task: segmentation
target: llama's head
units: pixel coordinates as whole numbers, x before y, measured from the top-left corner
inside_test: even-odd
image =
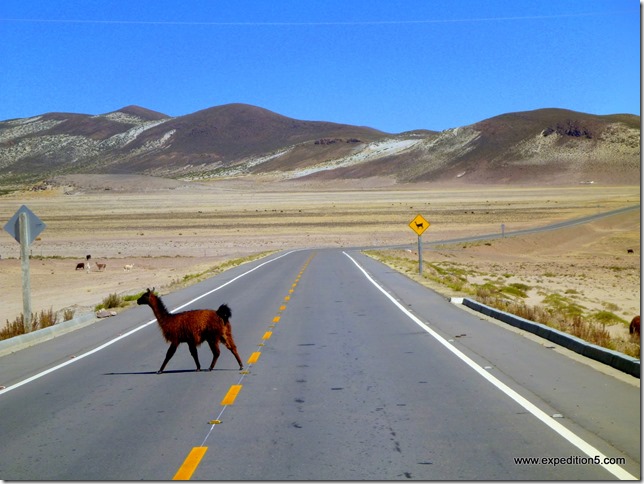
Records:
[[[150,305],[150,295],[154,296],[154,288],[151,290],[148,288],[146,292],[140,297],[137,300],[137,304],[140,305]]]

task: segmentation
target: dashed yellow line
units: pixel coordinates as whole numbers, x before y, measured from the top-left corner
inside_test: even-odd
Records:
[[[192,449],[175,475],[174,474],[173,480],[189,480],[199,464],[206,452],[209,447],[195,447]]]
[[[231,386],[228,392],[224,398],[221,403],[221,405],[232,405],[234,402],[242,387],[242,385],[238,384],[236,385],[231,385]]]
[[[194,447],[190,452],[173,478],[173,480],[189,480],[195,471],[205,454],[208,448],[204,445],[212,431],[212,427],[203,442],[202,446]],[[242,384],[231,385],[231,386],[221,403],[224,408],[217,419],[207,422],[213,426],[221,423],[220,417],[227,406],[232,405],[235,401],[242,388]],[[303,273],[314,255],[313,253],[305,263],[291,287],[288,295],[284,297],[284,302],[279,308],[279,313],[273,319],[272,323],[269,327],[274,328],[281,318],[279,314],[286,309],[286,305],[294,291]],[[255,364],[261,355],[261,351],[255,351],[250,356],[247,362],[248,365]],[[265,345],[264,341],[268,340],[272,335],[272,331],[266,331],[262,337],[262,341],[256,346],[261,347]],[[244,375],[249,373],[248,370],[240,372]],[[242,375],[240,382],[244,379]]]

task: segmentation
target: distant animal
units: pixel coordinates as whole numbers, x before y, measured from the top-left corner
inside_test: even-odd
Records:
[[[81,270],[85,269],[85,263],[84,263],[80,262],[82,263],[77,263],[75,271],[76,270]]]
[[[165,338],[170,344],[163,362],[157,373],[162,373],[169,361],[173,356],[179,344],[183,342],[187,343],[191,354],[196,365],[197,371],[201,369],[198,357],[197,348],[203,341],[207,342],[213,354],[213,358],[209,370],[213,369],[220,354],[219,342],[223,343],[234,355],[239,365],[240,370],[244,368],[234,341],[230,322],[231,310],[226,304],[222,304],[217,310],[194,310],[171,314],[167,309],[160,297],[148,288],[146,292],[137,300],[137,304],[150,306],[155,316]]]
[[[627,253],[630,254],[634,254],[634,250],[629,248],[628,250],[627,248]]]
[[[124,266],[124,271],[129,271],[133,269],[134,265],[135,264],[127,264],[125,265]]]
[[[104,271],[106,268],[106,263],[97,263],[96,266],[98,271]]]
[[[632,334],[640,334],[640,317],[641,316],[637,315],[632,320],[629,327],[629,333]]]

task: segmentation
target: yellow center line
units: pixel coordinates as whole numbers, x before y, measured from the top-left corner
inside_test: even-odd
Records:
[[[199,464],[201,460],[207,451],[208,447],[194,447],[190,452],[177,472],[174,476],[172,480],[189,480]]]
[[[248,371],[243,371],[238,384],[231,386],[221,403],[223,407],[218,418],[208,422],[212,427],[206,436],[201,446],[192,449],[173,478],[173,480],[190,480],[190,479],[204,456],[208,448],[205,444],[215,425],[221,423],[220,418],[226,407],[233,404],[242,388],[241,382]],[[291,287],[288,294],[293,294],[294,290],[302,275],[314,255],[312,254],[302,268]],[[247,362],[248,365],[256,364],[261,355],[261,351],[255,351],[250,356]],[[290,301],[290,296],[284,296],[284,302],[279,308],[280,313],[286,309],[286,302]],[[264,341],[269,340],[272,335],[272,331],[266,331],[261,339]],[[279,322],[281,318],[279,314],[273,318],[273,323]],[[265,346],[264,342],[260,342],[257,347]],[[275,324],[269,326],[274,329]]]
[[[238,384],[236,385],[231,385],[231,386],[228,392],[224,398],[221,403],[221,405],[232,405],[234,402],[236,398],[242,387],[242,385]]]

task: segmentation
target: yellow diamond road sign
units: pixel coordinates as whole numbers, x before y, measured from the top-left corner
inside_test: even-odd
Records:
[[[412,230],[417,233],[418,236],[422,235],[423,232],[428,228],[430,224],[422,215],[418,214],[410,223],[409,225]]]

